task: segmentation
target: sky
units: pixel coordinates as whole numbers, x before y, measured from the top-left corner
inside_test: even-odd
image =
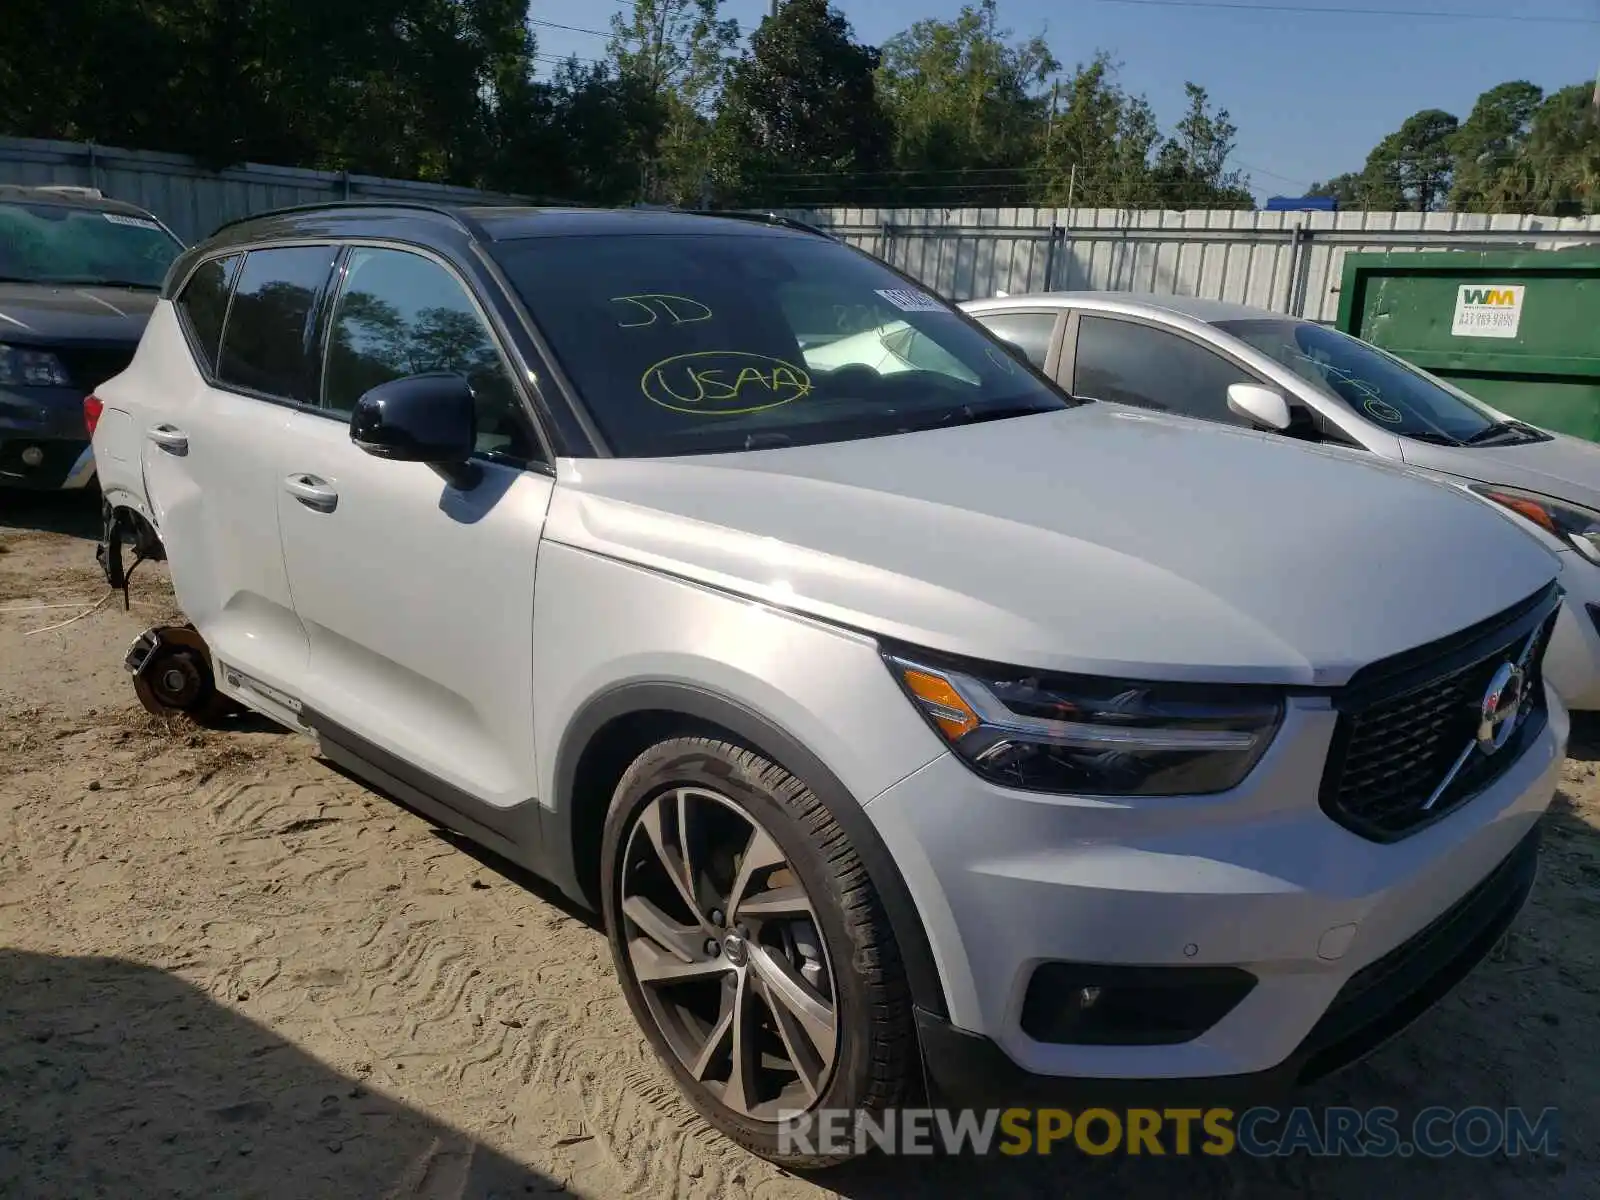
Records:
[[[1240,8],[1183,7],[1104,0],[999,0],[1000,23],[1020,35],[1042,32],[1067,67],[1105,49],[1122,65],[1122,84],[1151,101],[1165,130],[1182,114],[1186,79],[1206,87],[1215,103],[1228,110],[1239,131],[1232,165],[1247,172],[1258,197],[1301,194],[1311,182],[1361,168],[1369,149],[1416,110],[1438,107],[1465,119],[1479,93],[1503,81],[1525,78],[1549,90],[1594,79],[1600,64],[1600,0],[1277,0],[1290,7],[1359,8],[1367,13],[1245,11],[1254,0],[1226,0]],[[962,0],[836,0],[861,42],[880,44],[920,18],[954,16]],[[531,18],[601,31],[630,0],[532,0]],[[542,71],[550,68],[549,56],[604,57],[605,41],[601,37],[535,24]],[[725,0],[724,11],[748,33],[769,8],[763,0]],[[1503,19],[1424,18],[1421,13],[1480,14]]]

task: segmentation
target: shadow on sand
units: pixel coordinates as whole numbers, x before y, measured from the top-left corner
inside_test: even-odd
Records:
[[[313,1198],[449,1197],[453,1200],[560,1193],[564,1188],[420,1112],[383,1096],[315,1059],[166,971],[119,959],[58,957],[0,949],[0,1195],[37,1198],[197,1196]]]

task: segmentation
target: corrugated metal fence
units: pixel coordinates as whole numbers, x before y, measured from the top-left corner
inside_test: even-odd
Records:
[[[1555,247],[1600,241],[1600,219],[1440,213],[1280,213],[1217,211],[1166,212],[1113,209],[892,209],[834,208],[791,211],[886,259],[953,299],[1054,289],[1149,291],[1232,300],[1330,322],[1336,317],[1343,255],[1348,251]],[[224,221],[287,205],[366,197],[462,203],[528,203],[525,198],[429,183],[253,164],[212,172],[185,156],[55,141],[0,138],[0,183],[88,185],[152,211],[188,242],[201,238]]]
[[[366,197],[459,203],[527,203],[524,198],[444,185],[249,163],[217,172],[209,171],[187,156],[104,147],[92,144],[0,137],[0,183],[95,186],[110,197],[136,204],[155,214],[187,243],[200,239],[222,223],[260,211],[300,204]]]
[[[827,228],[953,299],[1048,290],[1117,290],[1200,296],[1243,303],[1326,322],[1336,319],[1343,259],[1347,252],[1398,250],[1554,248],[1600,241],[1600,218],[1556,218],[1503,214],[1348,212],[1143,211],[1115,209],[904,209],[833,208],[789,211],[795,216]]]

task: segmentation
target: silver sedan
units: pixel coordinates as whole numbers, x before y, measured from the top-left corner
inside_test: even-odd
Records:
[[[1600,445],[1548,431],[1501,413],[1458,388],[1374,346],[1313,322],[1248,306],[1195,298],[1102,292],[1075,292],[996,297],[965,302],[961,307],[1074,395],[1349,447],[1451,478],[1520,517],[1561,554],[1567,603],[1545,661],[1546,674],[1571,708],[1600,710]]]

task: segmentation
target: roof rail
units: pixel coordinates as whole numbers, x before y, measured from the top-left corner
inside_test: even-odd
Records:
[[[25,190],[91,199],[105,199],[104,195],[99,188],[77,185],[25,185]]]
[[[475,236],[483,236],[483,231],[477,222],[468,217],[456,206],[415,200],[372,198],[365,198],[294,205],[256,212],[218,224],[207,237],[214,236],[224,230],[247,222],[270,217],[329,210],[396,209],[424,212],[444,217],[452,221],[466,232]]]
[[[771,210],[725,210],[690,209],[681,211],[696,215],[764,223],[808,233],[837,241],[834,235],[825,229]]]

